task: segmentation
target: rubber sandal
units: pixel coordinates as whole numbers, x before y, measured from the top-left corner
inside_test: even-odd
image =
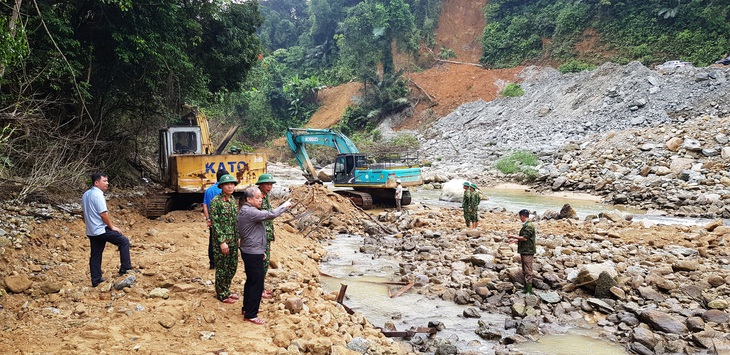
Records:
[[[240,298],[240,296],[236,294],[232,294],[228,297],[234,300],[239,300]]]
[[[227,298],[221,301],[221,302],[229,304],[235,303],[236,301],[236,300],[230,297],[228,298]]]
[[[247,321],[258,325],[260,325],[264,324],[264,320],[261,319],[261,318],[255,317],[257,318],[244,318],[246,322]]]

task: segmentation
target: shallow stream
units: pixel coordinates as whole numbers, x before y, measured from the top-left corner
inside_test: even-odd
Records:
[[[446,327],[435,336],[446,339],[459,348],[460,352],[467,351],[482,354],[493,354],[497,342],[481,339],[474,331],[478,328],[477,319],[462,317],[463,312],[467,307],[437,298],[428,298],[413,289],[399,296],[392,298],[388,294],[394,294],[400,287],[383,284],[392,280],[391,276],[399,269],[397,260],[382,258],[373,259],[370,254],[363,254],[358,251],[363,241],[362,237],[350,235],[339,235],[325,248],[328,252],[326,260],[320,263],[320,268],[323,273],[332,276],[322,278],[323,287],[329,291],[338,291],[342,285],[347,285],[346,297],[343,303],[357,312],[361,312],[374,326],[384,327],[387,322],[392,322],[399,331],[420,327],[426,327],[430,321],[440,321]],[[559,335],[540,336],[539,341],[520,344],[512,348],[526,354],[544,354],[583,355],[589,348],[592,355],[627,354],[622,346],[598,339],[596,332],[586,328],[552,327],[551,332]],[[500,327],[504,325],[506,315],[481,312],[481,321]],[[514,334],[512,330],[505,331],[505,335]]]

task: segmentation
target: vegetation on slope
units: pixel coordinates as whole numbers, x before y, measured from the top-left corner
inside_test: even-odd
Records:
[[[730,39],[727,35],[730,31],[730,4],[726,1],[705,1],[701,0],[679,1],[652,0],[640,1],[598,0],[583,1],[553,0],[524,1],[513,0],[491,0],[485,10],[487,22],[483,37],[484,53],[481,61],[488,66],[498,68],[515,66],[527,62],[545,58],[560,62],[578,58],[596,64],[611,61],[623,64],[636,59],[647,65],[671,59],[681,59],[701,66],[711,64],[727,53],[730,46]],[[593,53],[581,53],[577,47],[583,40],[591,40],[591,35],[598,40]]]

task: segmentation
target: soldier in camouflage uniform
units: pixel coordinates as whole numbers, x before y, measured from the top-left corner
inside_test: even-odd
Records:
[[[237,225],[238,204],[232,195],[236,184],[238,183],[232,175],[226,174],[221,177],[218,184],[222,191],[219,195],[215,196],[211,202],[210,215],[211,223],[216,241],[213,250],[216,270],[215,275],[215,287],[217,299],[225,303],[233,303],[241,297],[230,292],[230,284],[237,271],[238,259],[238,241],[239,235]]]
[[[518,235],[507,234],[510,243],[517,243],[518,245],[517,252],[520,254],[523,274],[525,283],[523,293],[528,294],[532,294],[533,280],[533,268],[534,256],[536,253],[536,229],[534,225],[529,219],[530,212],[526,209],[524,209],[519,211],[518,215],[521,222],[523,223]]]
[[[262,174],[256,183],[262,193],[263,197],[262,203],[260,209],[261,210],[271,211],[272,209],[270,202],[270,193],[273,187],[276,182],[270,174]],[[274,231],[274,225],[273,220],[265,220],[264,224],[266,232],[267,242],[265,252],[266,257],[264,261],[264,278],[267,273],[270,265],[271,243],[275,240]],[[264,298],[271,298],[271,291],[264,290],[262,296]]]
[[[471,219],[472,213],[471,215],[472,201],[471,203],[472,198],[470,188],[471,182],[465,181],[463,185],[464,191],[462,206],[465,221],[467,228],[471,226]]]
[[[478,208],[481,201],[481,197],[477,187],[475,183],[470,183],[471,203],[471,212],[472,210],[471,220],[472,224],[471,225],[472,228],[478,228]]]

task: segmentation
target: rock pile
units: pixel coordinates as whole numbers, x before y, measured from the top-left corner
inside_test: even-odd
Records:
[[[643,129],[628,129],[592,137],[580,145],[568,144],[554,155],[554,160],[541,166],[539,170],[543,187],[555,190],[577,190],[604,194],[607,201],[618,204],[628,204],[648,210],[658,210],[678,216],[730,218],[730,138],[730,116],[719,118],[704,116],[682,124],[669,124]]]
[[[663,73],[652,71],[636,61],[623,66],[609,62],[592,71],[573,74],[562,74],[551,68],[528,67],[522,72],[524,96],[513,98],[500,98],[490,102],[479,101],[465,104],[418,134],[423,152],[432,164],[434,177],[459,178],[488,183],[494,177],[505,178],[492,167],[496,160],[515,151],[524,150],[536,153],[544,163],[542,167],[545,186],[569,189],[584,189],[607,194],[610,200],[620,203],[625,195],[627,202],[643,204],[654,193],[643,188],[639,197],[631,197],[635,177],[647,178],[651,173],[661,178],[636,183],[661,187],[668,192],[676,188],[678,201],[659,202],[656,207],[670,209],[675,205],[681,214],[694,215],[701,209],[679,209],[683,206],[708,206],[714,204],[730,163],[730,146],[727,142],[727,117],[730,112],[730,68],[685,68]],[[697,186],[711,196],[687,200],[682,191],[697,195]],[[727,213],[722,204],[716,206],[706,216],[719,216]],[[689,164],[671,167],[673,158],[690,159]],[[618,136],[626,139],[605,142]],[[669,173],[678,178],[668,180]]]

